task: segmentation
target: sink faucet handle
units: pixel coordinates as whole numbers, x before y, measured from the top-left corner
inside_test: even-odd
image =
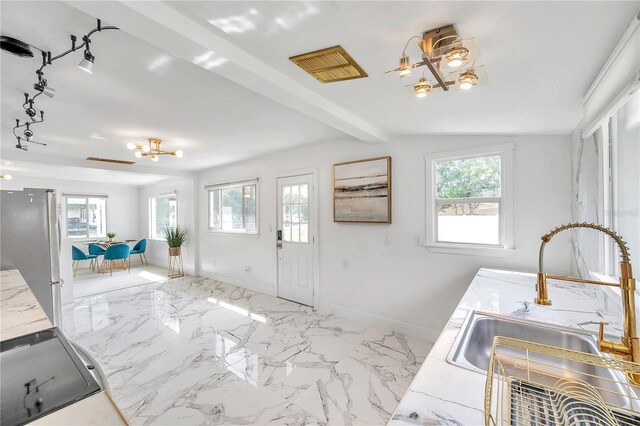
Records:
[[[600,342],[604,341],[604,323],[602,320],[599,324],[599,329],[598,340],[599,345],[600,343]]]
[[[598,344],[598,349],[603,352],[623,356],[627,356],[631,354],[631,350],[628,346],[623,343],[609,341],[604,339],[604,322],[601,321],[599,325]]]

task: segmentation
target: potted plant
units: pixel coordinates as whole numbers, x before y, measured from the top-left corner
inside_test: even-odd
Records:
[[[181,253],[181,247],[185,242],[187,237],[187,233],[186,229],[185,229],[178,226],[174,227],[168,227],[164,229],[165,238],[169,247],[169,256],[179,256]]]
[[[116,235],[116,233],[112,232],[107,232],[106,235],[108,237],[108,241],[110,242],[114,241],[113,240]]]
[[[168,227],[164,229],[165,238],[169,247],[169,264],[168,277],[173,278],[184,276],[181,251],[181,247],[186,240],[187,236],[187,230],[176,225],[176,227]]]

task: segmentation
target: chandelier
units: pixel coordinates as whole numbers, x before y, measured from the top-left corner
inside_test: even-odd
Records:
[[[441,89],[447,93],[451,87],[456,87],[462,90],[472,89],[485,79],[480,79],[478,75],[483,66],[475,65],[480,56],[475,39],[461,39],[453,25],[448,25],[441,28],[427,31],[421,36],[413,36],[407,42],[401,55],[399,67],[388,72],[397,72],[402,79],[410,76],[414,68],[426,67],[417,83],[407,85],[412,88],[414,95],[419,98],[425,97],[435,89]],[[406,50],[413,39],[418,39],[417,44],[421,51],[421,60],[412,64]],[[427,77],[427,70],[431,75],[433,82]]]
[[[175,156],[179,158],[183,157],[183,150],[169,151],[161,150],[160,146],[163,140],[156,138],[149,138],[148,143],[143,145],[139,145],[132,143],[127,143],[127,148],[130,150],[135,150],[135,157],[140,158],[148,156],[150,157],[152,161],[158,161],[160,155],[168,155]]]

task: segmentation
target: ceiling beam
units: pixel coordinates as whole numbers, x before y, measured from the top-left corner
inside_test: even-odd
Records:
[[[383,131],[287,76],[228,40],[225,34],[198,16],[188,16],[165,3],[156,1],[122,1],[118,2],[66,1],[67,4],[112,25],[167,52],[226,78],[288,107],[367,143],[387,142],[389,138]]]
[[[154,167],[138,165],[129,165],[91,161],[81,158],[74,158],[31,152],[26,153],[20,150],[12,149],[2,149],[0,152],[0,157],[2,161],[8,161],[38,163],[63,167],[71,167],[132,173],[157,175],[169,177],[173,177],[192,178],[196,176],[195,172],[183,170],[171,169],[163,167]],[[60,179],[65,179],[62,175]]]

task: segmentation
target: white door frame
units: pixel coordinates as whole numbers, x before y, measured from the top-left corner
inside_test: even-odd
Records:
[[[315,218],[310,227],[313,252],[313,261],[314,265],[313,278],[313,309],[318,309],[319,305],[319,295],[320,291],[319,286],[320,281],[319,278],[319,238],[318,234],[319,226],[319,195],[318,176],[319,172],[318,168],[308,168],[276,173],[275,179],[275,191],[276,203],[274,233],[273,244],[274,250],[274,280],[273,293],[277,298],[278,292],[278,251],[276,247],[278,224],[278,219],[280,204],[278,198],[278,179],[306,175],[312,175],[311,180],[313,188],[310,198],[313,202],[310,208],[310,215]]]

